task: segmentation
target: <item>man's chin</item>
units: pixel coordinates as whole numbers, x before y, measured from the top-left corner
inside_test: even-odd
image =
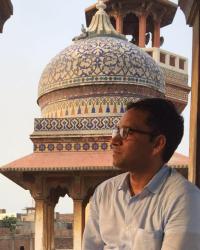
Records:
[[[113,161],[113,166],[117,168],[120,168],[118,163],[117,163]]]
[[[126,165],[120,162],[113,161],[113,166],[117,168],[125,171],[128,170],[126,166],[124,166]]]

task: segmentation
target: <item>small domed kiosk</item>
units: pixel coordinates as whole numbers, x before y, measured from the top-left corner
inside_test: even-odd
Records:
[[[35,201],[36,208],[35,231],[35,249],[40,249],[50,250],[54,249],[54,208],[61,196],[69,195],[74,200],[74,219],[73,230],[74,244],[73,249],[80,250],[85,218],[85,208],[96,186],[106,179],[119,173],[119,170],[112,166],[112,157],[110,145],[111,131],[117,124],[126,107],[126,103],[146,97],[165,97],[166,89],[163,71],[150,56],[137,46],[127,41],[126,37],[115,30],[112,25],[108,16],[105,11],[106,5],[101,1],[96,5],[97,11],[87,29],[82,28],[82,33],[73,39],[73,43],[53,58],[43,71],[39,84],[37,102],[41,109],[42,118],[35,118],[34,131],[31,136],[34,146],[34,153],[2,167],[0,172],[24,188],[29,190]],[[187,167],[187,159],[184,160],[182,167]],[[173,164],[177,164],[175,155],[173,159]]]

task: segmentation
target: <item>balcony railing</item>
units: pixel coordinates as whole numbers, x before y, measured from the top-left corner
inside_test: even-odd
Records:
[[[144,51],[148,53],[161,67],[165,67],[170,69],[173,70],[177,71],[181,73],[188,74],[188,62],[187,58],[183,57],[173,53],[157,48],[144,48]]]

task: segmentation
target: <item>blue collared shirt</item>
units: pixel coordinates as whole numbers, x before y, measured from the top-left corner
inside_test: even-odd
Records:
[[[142,192],[135,196],[131,196],[128,183],[129,173],[125,173],[112,178],[104,182],[98,186],[90,202],[90,211],[83,238],[83,250],[163,250],[200,250],[200,193],[199,189],[182,177],[177,171],[164,165],[160,170],[145,187]]]

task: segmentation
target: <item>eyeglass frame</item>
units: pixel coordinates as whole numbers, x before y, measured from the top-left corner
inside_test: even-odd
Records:
[[[117,127],[113,129],[112,132],[112,139],[116,137],[117,136],[121,136],[119,137],[123,140],[127,139],[127,138],[131,131],[131,133],[134,133],[145,134],[150,136],[153,137],[156,135],[154,131],[146,131],[134,128],[126,127]],[[126,131],[125,134],[126,135],[123,135],[124,131]]]

